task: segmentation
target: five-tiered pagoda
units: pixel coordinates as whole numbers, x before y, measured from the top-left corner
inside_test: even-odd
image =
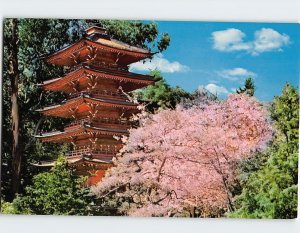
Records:
[[[66,143],[70,143],[73,149],[66,155],[69,165],[73,167],[79,174],[88,175],[88,185],[92,185],[100,181],[107,169],[112,166],[112,159],[122,146],[121,142],[116,140],[114,136],[128,135],[128,130],[131,126],[130,118],[133,114],[138,112],[137,105],[129,100],[126,93],[146,86],[154,83],[154,80],[149,76],[128,72],[128,66],[132,63],[151,57],[153,55],[147,50],[129,45],[111,38],[103,28],[93,26],[86,30],[86,36],[77,42],[47,56],[46,62],[56,65],[69,67],[70,72],[64,76],[46,81],[40,85],[46,91],[63,92],[68,94],[68,98],[59,104],[42,108],[37,111],[47,116],[66,118],[72,119],[71,124],[66,125],[63,131],[42,132],[35,136],[44,142]],[[52,166],[54,161],[49,162],[42,162],[40,166]]]

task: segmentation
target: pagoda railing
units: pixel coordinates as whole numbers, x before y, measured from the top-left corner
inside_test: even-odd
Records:
[[[128,101],[128,99],[126,95],[122,93],[114,91],[108,90],[95,90],[91,91],[84,91],[70,94],[68,97],[68,99],[72,99],[77,97],[86,95],[93,98],[99,98],[112,99],[117,100]]]
[[[100,155],[105,156],[105,155],[109,156],[113,156],[117,154],[121,148],[120,146],[111,146],[105,145],[101,146],[101,145],[95,148],[84,147],[82,148],[78,148],[67,153],[68,156],[79,156]]]
[[[88,61],[86,62],[82,62],[79,64],[71,67],[69,70],[71,72],[81,68],[85,66],[88,66],[94,69],[105,69],[113,71],[115,70],[128,72],[128,66],[123,67],[117,64],[110,64],[97,61]]]
[[[101,127],[120,128],[128,128],[132,126],[136,126],[137,124],[137,122],[133,122],[125,119],[111,118],[98,118],[92,119],[86,118],[84,119],[76,120],[65,126],[65,129],[70,129],[68,128],[76,127],[82,125],[89,125],[93,127]]]

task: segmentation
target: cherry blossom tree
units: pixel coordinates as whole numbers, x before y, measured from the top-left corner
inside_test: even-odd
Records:
[[[187,109],[179,105],[175,110],[165,110],[153,115],[142,114],[139,128],[131,129],[129,138],[122,138],[127,142],[120,154],[114,161],[115,166],[108,171],[102,182],[92,188],[93,192],[101,198],[113,198],[126,201],[120,207],[120,211],[132,216],[180,216],[188,214],[192,216],[215,216],[232,208],[232,198],[231,189],[236,177],[236,164],[241,160],[249,158],[252,152],[263,150],[272,136],[272,130],[263,107],[252,97],[241,94],[233,94],[225,101],[220,102],[216,101],[203,104],[195,105]]]

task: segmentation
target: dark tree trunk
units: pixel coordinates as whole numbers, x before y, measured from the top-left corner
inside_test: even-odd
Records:
[[[18,38],[17,31],[18,23],[17,19],[11,19],[11,38],[9,48],[10,46],[9,57],[9,72],[11,87],[11,106],[12,128],[13,137],[12,146],[12,163],[11,186],[11,198],[14,198],[15,194],[19,192],[20,183],[21,177],[21,159],[22,155],[21,151],[20,130],[20,119],[18,97],[18,84],[19,80],[18,59]]]

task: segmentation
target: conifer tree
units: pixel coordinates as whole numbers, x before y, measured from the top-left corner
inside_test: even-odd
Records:
[[[295,218],[297,215],[297,201],[298,179],[298,164],[299,122],[299,95],[297,89],[290,84],[286,84],[280,96],[275,97],[271,109],[271,116],[276,129],[274,142],[267,153],[268,159],[257,171],[250,175],[246,182],[242,184],[243,188],[241,195],[237,197],[236,204],[236,211],[230,216],[245,218]]]
[[[243,87],[241,87],[236,91],[238,94],[245,93],[250,96],[254,96],[255,90],[256,89],[254,83],[253,79],[250,77],[248,77],[245,81],[245,83]]]

